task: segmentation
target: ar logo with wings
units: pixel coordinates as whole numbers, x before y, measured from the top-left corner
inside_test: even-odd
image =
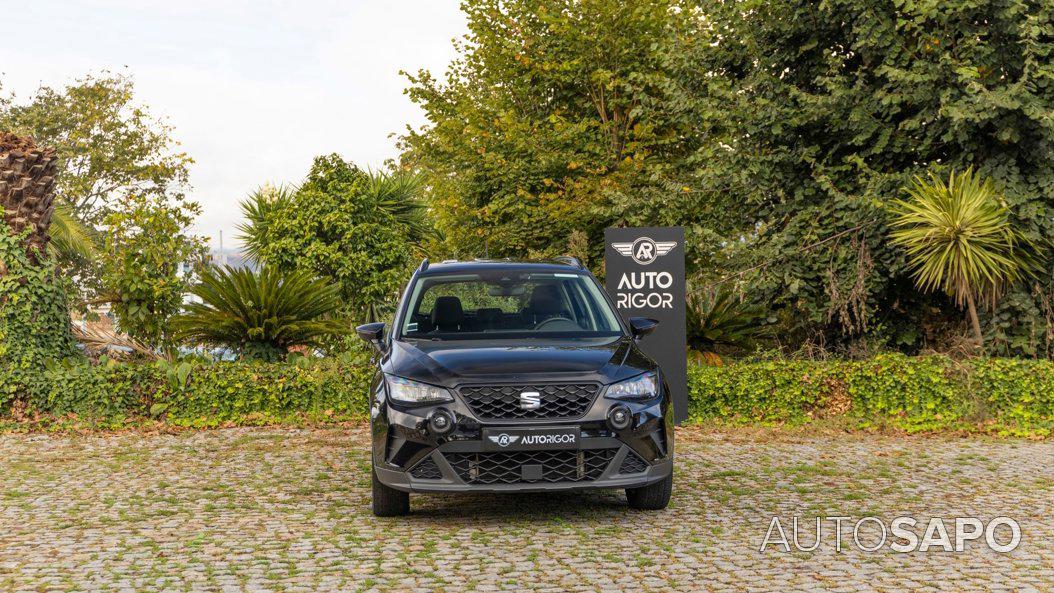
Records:
[[[620,242],[612,243],[612,247],[619,253],[624,256],[629,257],[639,264],[644,265],[650,264],[659,257],[667,254],[676,246],[676,242],[672,241],[664,242],[657,242],[648,237],[641,237],[632,242]]]
[[[501,447],[505,447],[518,441],[520,437],[519,435],[511,435],[503,433],[499,435],[492,435],[488,437],[491,441],[497,444]]]

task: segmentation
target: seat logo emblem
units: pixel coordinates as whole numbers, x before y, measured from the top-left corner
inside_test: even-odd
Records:
[[[620,242],[612,243],[612,246],[615,251],[624,256],[629,257],[639,264],[646,265],[651,263],[661,256],[666,255],[678,244],[674,241],[662,242],[657,242],[648,237],[641,237],[632,242]]]
[[[520,437],[517,435],[511,435],[504,433],[487,437],[493,442],[497,444],[501,447],[505,447],[518,441]]]
[[[520,393],[520,408],[523,410],[535,410],[541,407],[541,393],[534,391],[526,391]]]

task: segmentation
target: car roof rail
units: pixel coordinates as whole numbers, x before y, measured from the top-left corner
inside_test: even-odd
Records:
[[[572,256],[562,255],[564,256],[557,256],[552,260],[571,266],[581,269],[585,269],[582,263],[576,258]]]
[[[428,269],[429,265],[429,260],[428,258],[424,258],[420,265],[418,269],[418,272],[422,272]]]

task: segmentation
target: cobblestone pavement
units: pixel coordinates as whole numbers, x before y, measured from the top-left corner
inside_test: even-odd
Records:
[[[857,436],[752,436],[744,432],[706,433],[693,429],[680,429],[674,500],[666,512],[628,510],[623,494],[413,496],[411,517],[379,520],[370,514],[366,431],[362,428],[314,430],[236,429],[162,435],[0,436],[0,591],[343,591],[374,590],[705,591],[874,590],[1005,591],[1054,590],[1054,442]],[[1022,531],[1021,545],[1010,554],[994,554],[979,541],[967,542],[965,552],[862,552],[852,545],[852,523],[868,514],[889,520],[902,514],[927,519],[977,515],[986,521],[1003,514],[1019,521]],[[833,523],[827,522],[817,552],[783,551],[779,545],[758,551],[774,514],[789,528],[792,517],[850,516],[841,553],[835,551]],[[877,525],[865,523],[860,532],[863,545],[871,546],[880,536]],[[800,541],[812,543],[807,528]]]

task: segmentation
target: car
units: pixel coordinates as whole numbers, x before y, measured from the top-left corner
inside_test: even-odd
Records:
[[[667,507],[672,492],[674,441],[672,410],[662,369],[637,346],[658,324],[646,318],[622,319],[596,278],[573,257],[542,262],[490,260],[423,262],[406,285],[390,328],[382,322],[359,325],[356,333],[373,347],[376,372],[371,386],[372,470],[372,510],[376,516],[397,516],[409,513],[411,492],[543,492],[588,489],[625,489],[629,507],[658,510]]]

